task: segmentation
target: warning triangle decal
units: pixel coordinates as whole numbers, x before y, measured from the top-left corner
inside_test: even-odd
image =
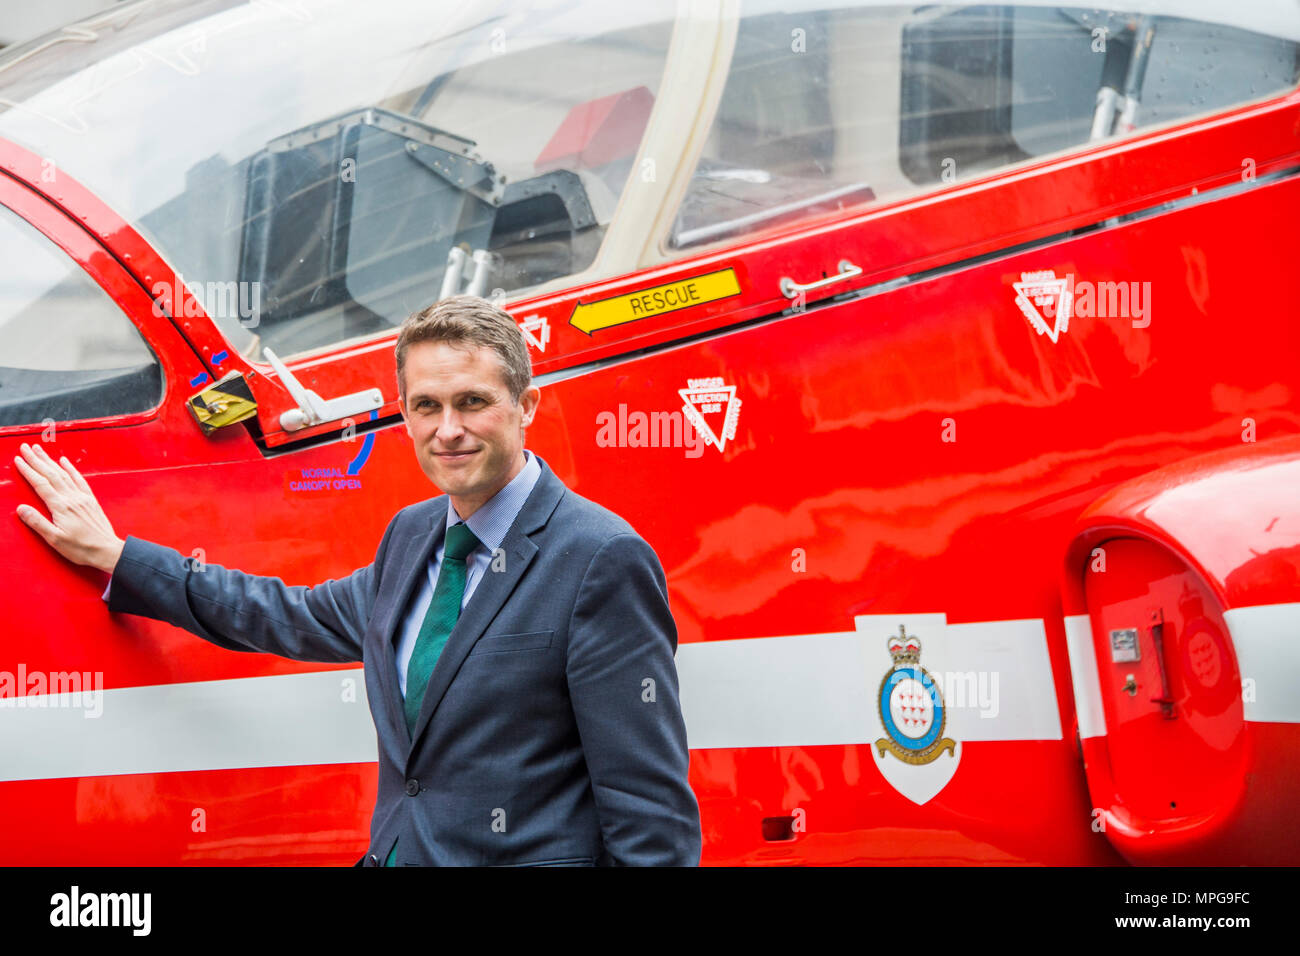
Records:
[[[1029,323],[1038,333],[1047,335],[1054,343],[1058,341],[1059,335],[1067,331],[1072,309],[1072,293],[1067,279],[1058,279],[1052,270],[1021,273],[1021,281],[1012,283],[1016,296],[1016,303]]]
[[[519,326],[527,344],[544,352],[550,338],[549,322],[545,316],[537,315],[529,315],[519,321]]]
[[[688,379],[688,387],[677,390],[684,403],[682,410],[686,418],[708,443],[722,451],[727,440],[734,439],[741,401],[735,395],[736,387],[725,385],[722,378]]]

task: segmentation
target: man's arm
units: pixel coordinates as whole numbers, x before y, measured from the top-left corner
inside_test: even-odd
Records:
[[[653,549],[636,534],[626,533],[611,537],[597,550],[586,572],[572,616],[566,675],[606,849],[622,865],[697,865],[702,851],[698,804],[688,782],[689,757],[674,658],[678,635],[668,605],[665,576]]]
[[[343,578],[329,580],[313,587],[285,585],[278,577],[254,575],[212,564],[200,565],[173,549],[128,535],[110,582],[109,610],[143,616],[173,624],[219,646],[238,651],[259,651],[303,661],[349,662],[362,661],[362,639],[377,591],[377,570],[397,518],[393,519],[383,538],[375,562]]]
[[[126,540],[118,538],[87,482],[65,456],[57,464],[39,445],[22,445],[14,464],[49,509],[49,519],[30,506],[19,506],[17,515],[52,548],[73,563],[97,567],[113,574],[106,594],[110,609],[166,621],[228,649],[266,652],[306,661],[349,662],[362,660],[361,642],[377,588],[376,573],[397,518],[389,523],[374,563],[346,577],[313,587],[287,586],[278,578],[252,575],[215,565],[197,566],[178,551],[128,535]]]

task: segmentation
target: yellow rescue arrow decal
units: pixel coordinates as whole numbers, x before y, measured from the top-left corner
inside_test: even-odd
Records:
[[[686,278],[669,283],[589,303],[577,302],[569,321],[572,326],[589,335],[595,331],[737,295],[741,292],[734,269],[729,268],[715,272]]]

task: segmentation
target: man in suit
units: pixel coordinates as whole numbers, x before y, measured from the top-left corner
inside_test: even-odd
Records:
[[[25,445],[15,463],[51,512],[20,505],[20,518],[66,559],[110,571],[108,609],[166,621],[225,648],[272,653],[302,661],[361,661],[378,740],[378,793],[367,852],[358,865],[697,864],[702,844],[697,802],[687,782],[688,752],[675,666],[676,630],[668,605],[665,576],[653,550],[623,519],[568,490],[542,459],[524,448],[525,431],[539,407],[526,346],[513,318],[480,298],[459,295],[406,319],[395,347],[402,415],[423,472],[444,494],[401,509],[388,525],[372,565],[310,588],[210,564],[196,571],[179,551],[134,537],[119,538],[73,463]]]

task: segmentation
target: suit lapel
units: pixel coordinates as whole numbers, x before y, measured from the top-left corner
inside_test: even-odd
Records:
[[[566,488],[538,455],[541,474],[501,545],[505,555],[505,568],[495,572],[490,565],[484,573],[452,631],[435,665],[423,700],[412,743],[418,741],[463,662],[475,644],[503,606],[538,553],[538,548],[530,539],[530,534],[545,525]]]

